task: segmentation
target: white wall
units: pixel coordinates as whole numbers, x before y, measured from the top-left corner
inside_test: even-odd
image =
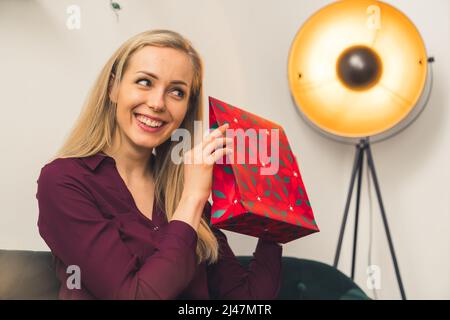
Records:
[[[130,36],[147,29],[164,28],[176,30],[189,38],[203,55],[206,68],[205,81],[205,94],[219,98],[270,119],[284,126],[300,165],[302,174],[321,232],[284,246],[284,254],[332,263],[350,177],[354,148],[327,140],[308,127],[300,118],[290,97],[287,79],[287,56],[291,41],[306,18],[331,0],[286,0],[280,1],[258,0],[118,1],[123,7],[118,24],[106,1],[68,0],[15,1],[0,0],[0,79],[2,156],[0,160],[0,248],[17,249],[48,250],[37,231],[36,179],[42,166],[60,145],[77,117],[87,93],[102,65],[117,47]],[[448,190],[450,154],[450,129],[448,81],[449,71],[449,2],[445,0],[388,0],[413,19],[424,38],[430,54],[435,57],[435,86],[428,108],[417,122],[402,134],[372,147],[386,209],[405,287],[409,298],[420,299],[450,299],[450,207]],[[399,294],[378,207],[374,205],[374,243],[372,264],[381,266],[382,288],[377,295],[384,299],[399,299]],[[365,271],[367,266],[369,223],[368,196],[364,187],[362,195],[356,282],[367,292]],[[227,232],[236,254],[252,254],[256,239]],[[66,29],[66,7],[72,3],[81,7],[81,30]],[[351,255],[352,227],[348,224],[340,266],[349,275]]]

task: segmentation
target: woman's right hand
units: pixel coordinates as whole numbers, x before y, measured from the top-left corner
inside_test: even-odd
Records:
[[[229,125],[224,124],[213,131],[203,139],[203,141],[195,146],[184,154],[184,183],[183,190],[179,205],[173,216],[173,219],[181,220],[187,222],[196,230],[200,221],[204,206],[210,195],[212,187],[212,180],[214,163],[225,155],[230,155],[234,152],[231,146],[234,139],[225,137],[225,132]]]
[[[197,198],[206,202],[210,196],[212,185],[212,176],[214,163],[225,155],[228,155],[232,153],[231,144],[234,139],[225,137],[225,132],[229,125],[228,124],[224,124],[213,131],[203,139],[203,141],[184,154],[184,184],[183,195],[190,197]]]

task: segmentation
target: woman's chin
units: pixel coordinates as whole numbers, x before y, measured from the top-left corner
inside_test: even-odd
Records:
[[[147,149],[151,151],[152,150],[160,144],[155,141],[156,142],[147,141],[138,141],[140,140],[134,142],[134,144],[139,148],[144,150],[148,150]]]
[[[163,135],[159,134],[160,135],[150,135],[146,133],[144,133],[137,131],[139,132],[133,132],[133,136],[132,140],[134,144],[140,147],[145,148],[152,148],[156,147],[162,143],[164,142],[163,139]]]
[[[152,149],[162,144],[168,139],[170,139],[170,135],[167,137],[167,132],[170,128],[170,124],[166,124],[162,129],[163,130],[154,133],[150,133],[143,130],[142,128],[133,126],[130,131],[129,135],[128,135],[131,141],[136,147],[144,149]]]

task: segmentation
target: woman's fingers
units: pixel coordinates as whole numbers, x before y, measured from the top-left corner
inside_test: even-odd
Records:
[[[207,164],[214,164],[217,160],[222,158],[224,154],[230,155],[234,152],[232,147],[233,139],[228,138],[226,139],[222,139],[218,138],[215,142],[207,146],[204,151],[203,158]],[[227,142],[224,141],[227,140]]]
[[[217,128],[213,131],[204,139],[203,143],[203,147],[210,143],[212,141],[216,138],[223,136],[230,124],[226,123],[225,124]]]
[[[214,164],[216,160],[221,158],[224,154],[231,154],[233,151],[233,138],[226,138],[224,135],[229,126],[228,122],[213,131],[199,144],[185,154],[184,161],[188,164],[196,163],[199,164],[201,163]]]
[[[213,151],[221,147],[225,147],[232,148],[233,144],[233,138],[219,137],[212,141],[207,145],[205,146],[203,150],[203,154],[206,156],[210,155]]]
[[[220,159],[225,155],[229,155],[233,153],[233,149],[227,148],[223,148],[215,150],[211,155],[210,155],[206,158],[205,162],[211,165],[213,164]]]

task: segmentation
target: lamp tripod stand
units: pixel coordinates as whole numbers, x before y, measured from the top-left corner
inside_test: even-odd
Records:
[[[351,278],[354,279],[358,226],[361,184],[364,160],[364,154],[367,154],[367,163],[372,179],[374,183],[381,214],[386,234],[398,284],[402,299],[406,301],[406,297],[397,261],[391,236],[383,203],[373,160],[370,145],[369,138],[363,138],[356,146],[356,151],[349,189],[339,236],[339,238],[334,261],[334,267],[337,268],[339,260],[348,214],[357,172],[358,174],[355,220],[352,257]]]

